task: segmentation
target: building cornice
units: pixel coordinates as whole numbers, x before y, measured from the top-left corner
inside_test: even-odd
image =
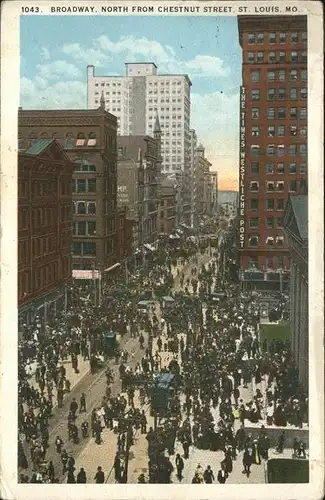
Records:
[[[98,126],[102,125],[102,120],[117,128],[117,118],[113,115],[105,111],[99,110],[19,110],[18,115],[18,121],[19,127],[42,126],[54,127],[57,126],[69,126],[73,127],[78,126]]]

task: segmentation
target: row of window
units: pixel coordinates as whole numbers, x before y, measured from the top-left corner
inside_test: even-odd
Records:
[[[278,145],[270,144],[272,145],[267,145],[264,152],[260,146],[254,144],[250,146],[250,151],[251,155],[256,156],[263,154],[270,156],[275,155],[280,156],[284,156],[285,154],[294,155],[298,155],[305,156],[307,153],[307,144],[290,144],[286,148],[284,144]]]
[[[295,174],[299,172],[301,174],[306,174],[307,170],[307,163],[301,163],[297,165],[296,162],[292,162],[287,165],[283,163],[278,163],[275,165],[272,163],[267,163],[264,168],[267,174],[275,174],[273,173],[281,174],[285,174],[287,170],[288,174]],[[251,164],[251,173],[258,174],[260,171],[260,163],[254,160]]]
[[[92,236],[96,235],[96,221],[79,221],[73,223],[73,235],[76,236]]]
[[[307,120],[307,107],[292,107],[288,108],[280,107],[278,108],[267,108],[266,113],[267,119],[284,119],[288,117],[291,119],[296,119]],[[254,106],[251,110],[251,119],[260,119],[261,117],[260,108]]]
[[[92,194],[96,193],[96,179],[94,178],[91,178],[87,179],[73,179],[71,182],[71,192],[74,193],[88,193]]]
[[[183,121],[180,123],[169,123],[171,122],[164,124],[165,123],[161,123],[161,129],[165,128],[166,125],[166,128],[182,128],[183,126]],[[154,124],[148,124],[148,128],[154,128]]]
[[[261,257],[257,258],[258,257],[250,257],[249,260],[248,269],[252,270],[254,269],[255,270],[259,269],[259,261],[262,265],[261,266],[262,270],[264,267],[263,263],[265,263],[266,270],[267,269],[272,269],[276,270],[277,269],[279,270],[284,268],[284,256],[280,255],[272,257],[264,257],[266,258]]]
[[[266,90],[267,100],[273,100],[277,99],[282,100],[286,99],[289,95],[291,100],[295,100],[299,98],[302,99],[307,99],[307,88],[302,88],[298,89],[292,87],[287,95],[288,89],[284,88],[267,88],[262,91]],[[260,100],[261,96],[261,89],[251,89],[251,100],[255,101]]]
[[[267,81],[286,81],[286,75],[290,81],[298,81],[299,79],[302,81],[307,81],[307,69],[303,69],[298,71],[297,69],[292,69],[289,72],[283,69],[275,71],[273,70],[267,71]],[[261,70],[251,70],[251,81],[257,83],[261,81]]]
[[[94,242],[73,242],[72,245],[72,252],[73,256],[84,256],[88,257],[92,256],[96,256],[96,243]]]
[[[277,210],[281,211],[284,210],[285,206],[286,199],[282,198],[274,199],[276,198],[271,198],[264,200],[264,208],[268,211]],[[263,206],[260,206],[260,200],[257,198],[253,198],[249,200],[249,210],[252,211],[258,211]],[[297,186],[297,181],[291,181],[294,183],[291,187]],[[293,190],[290,192],[294,192]]]
[[[298,128],[297,125],[290,125],[288,128],[283,125],[278,125],[276,128],[273,124],[267,127],[267,136],[270,137],[276,137],[274,136],[282,137],[286,136],[286,131],[288,132],[290,137],[294,137],[298,136],[303,137],[307,137],[307,126],[304,125]],[[256,137],[260,136],[260,126],[253,126],[251,129],[251,134]]]
[[[270,32],[265,34],[263,33],[248,33],[248,43],[253,44],[258,43],[256,44],[261,44],[266,41],[269,43],[281,43],[292,42],[290,43],[307,42],[307,32],[306,31],[302,32],[292,32],[288,33],[284,32]]]
[[[184,118],[182,115],[170,115],[172,116],[161,114],[159,117],[160,121],[169,120],[171,119],[176,120],[180,120]],[[155,116],[150,115],[148,118],[150,120],[155,120]]]
[[[278,236],[276,237],[268,237],[264,240],[265,246],[270,247],[270,246],[274,246],[283,247],[284,245],[284,237],[282,236]],[[259,235],[251,235],[249,236],[248,237],[248,246],[255,247],[259,245],[260,239]]]
[[[18,278],[18,294],[19,298],[22,298],[28,294],[44,288],[51,284],[57,282],[59,278],[58,267],[58,262],[53,262],[45,266],[35,269],[33,273],[33,279],[31,280],[28,272],[19,273]],[[69,257],[61,259],[61,277],[67,277],[70,269],[69,262]]]
[[[274,227],[281,228],[283,227],[283,218],[281,217],[266,217],[265,220],[265,227],[269,229],[276,228]],[[260,224],[261,219],[258,217],[250,217],[248,220],[248,224],[249,228],[258,228]]]
[[[103,82],[104,81],[100,82],[97,82],[95,83],[95,87],[98,87],[99,85],[103,87],[106,85],[107,86],[113,85],[111,86],[115,87],[117,86],[120,87],[121,85],[121,83],[119,82],[107,82],[109,81]]]
[[[182,99],[178,98],[169,98],[165,97],[163,98],[150,98],[146,101],[150,104],[155,103],[176,103],[181,103],[182,101]]]
[[[307,51],[293,51],[289,52],[279,51],[278,52],[272,51],[267,52],[247,52],[247,62],[250,64],[258,63],[256,64],[263,64],[264,62],[269,64],[284,63],[307,63]]]
[[[171,106],[173,107],[160,107],[159,110],[156,110],[156,108],[149,107],[148,111],[151,112],[158,112],[159,118],[161,114],[161,113],[165,111],[167,112],[171,112],[182,111],[182,107],[177,107]]]
[[[265,184],[265,191],[268,192],[284,192],[284,188],[285,186],[284,181],[266,181]],[[296,192],[297,190],[297,182],[299,182],[299,187],[301,191],[303,188],[307,188],[307,184],[305,180],[303,179],[299,181],[293,180],[288,181],[288,191],[291,192]],[[260,185],[259,181],[251,181],[250,184],[250,191],[253,192],[259,192],[260,186]]]
[[[169,84],[174,85],[181,85],[182,82],[180,81],[170,81],[172,82],[166,81],[159,81],[160,86],[169,85]],[[156,87],[158,86],[158,82],[148,82],[149,87],[150,86],[154,86]]]
[[[96,215],[96,202],[94,201],[87,201],[89,202],[83,201],[77,201],[72,203],[73,209],[72,213],[75,215]]]

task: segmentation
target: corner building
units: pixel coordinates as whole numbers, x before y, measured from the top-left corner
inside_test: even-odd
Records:
[[[239,40],[242,50],[242,85],[240,91],[240,150],[239,173],[239,222],[240,278],[244,289],[284,289],[288,286],[289,251],[285,242],[282,222],[287,199],[291,195],[307,192],[307,16],[238,16]]]
[[[18,118],[18,149],[21,153],[40,139],[56,139],[74,166],[74,170],[71,183],[72,199],[72,222],[73,226],[72,247],[72,271],[97,269],[105,278],[110,267],[116,264],[119,257],[117,229],[117,167],[116,136],[117,124],[116,117],[105,111],[101,102],[101,107],[93,110],[27,110],[19,109]]]

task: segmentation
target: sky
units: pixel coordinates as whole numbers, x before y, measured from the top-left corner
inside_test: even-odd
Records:
[[[192,83],[191,92],[191,127],[197,131],[198,139],[206,148],[206,156],[212,164],[211,170],[219,171],[219,190],[237,189],[238,179],[239,88],[241,83],[241,51],[238,40],[237,17],[163,16],[42,16],[41,21],[39,16],[21,16],[20,47],[20,74],[21,78],[20,105],[25,109],[86,109],[87,64],[95,65],[95,74],[99,76],[112,75],[124,75],[124,62],[154,62],[158,68],[158,73],[187,73]]]

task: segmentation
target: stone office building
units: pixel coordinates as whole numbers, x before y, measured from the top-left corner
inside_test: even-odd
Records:
[[[117,178],[116,145],[117,123],[116,117],[105,111],[102,103],[98,109],[86,110],[27,110],[19,109],[18,118],[18,143],[19,151],[24,151],[33,144],[40,139],[55,139],[59,142],[70,159],[75,165],[72,182],[73,232],[72,255],[72,266],[74,271],[96,269],[102,273],[117,262]]]
[[[290,315],[291,345],[299,375],[299,380],[304,387],[308,390],[308,352],[309,348],[308,335],[308,199],[307,195],[297,195],[289,197],[287,204],[283,222],[285,235],[290,253]]]

